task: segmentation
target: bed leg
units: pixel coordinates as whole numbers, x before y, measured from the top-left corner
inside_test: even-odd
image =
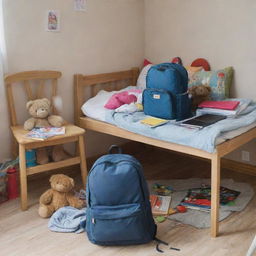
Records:
[[[218,154],[214,154],[211,160],[211,236],[213,237],[217,237],[218,233],[219,225],[218,223],[219,219],[219,207],[220,187],[220,158]]]

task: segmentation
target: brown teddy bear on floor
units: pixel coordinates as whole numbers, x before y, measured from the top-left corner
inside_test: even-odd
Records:
[[[207,85],[195,85],[197,86],[192,86],[188,88],[188,92],[192,100],[192,110],[195,111],[197,109],[198,105],[204,101],[206,101],[210,99],[211,87]]]
[[[25,121],[24,125],[24,129],[27,130],[31,130],[35,127],[49,127],[51,126],[56,127],[60,127],[64,125],[64,121],[62,117],[57,115],[51,115],[50,112],[51,108],[51,104],[49,100],[47,98],[43,98],[41,99],[32,100],[28,102],[27,101],[26,107],[29,113],[32,117]],[[51,154],[53,161],[58,161],[66,159],[69,157],[64,150],[62,146],[63,145],[60,145],[52,147]],[[37,149],[36,153],[37,163],[40,164],[45,164],[49,162],[49,158],[48,149],[44,147],[42,148]]]
[[[51,216],[55,211],[62,207],[67,206],[71,206],[77,208],[81,208],[84,206],[84,202],[78,198],[74,196],[73,187],[74,189],[74,180],[71,178],[65,175],[61,174],[56,174],[58,175],[52,175],[50,179],[51,189],[49,189],[41,195],[39,202],[40,204],[38,211],[39,215],[43,218],[47,218]]]

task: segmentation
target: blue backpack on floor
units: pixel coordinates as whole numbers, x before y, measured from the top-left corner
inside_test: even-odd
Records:
[[[115,147],[119,149],[119,153],[105,155],[99,158],[94,164],[88,175],[87,182],[87,210],[86,229],[89,240],[93,243],[101,245],[130,245],[147,243],[155,239],[156,231],[156,226],[153,219],[150,205],[148,188],[143,173],[142,165],[134,157],[125,154],[121,154],[121,150],[116,146],[111,146],[110,151]]]
[[[153,116],[165,119],[171,119],[182,120],[187,118],[191,116],[191,102],[188,96],[187,89],[188,91],[188,75],[186,69],[182,65],[173,63],[162,63],[151,67],[148,72],[146,80],[146,88],[143,92],[143,101],[144,113],[147,115]]]

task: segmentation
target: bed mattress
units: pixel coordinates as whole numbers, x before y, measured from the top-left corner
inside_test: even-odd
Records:
[[[217,145],[242,134],[255,127],[256,127],[256,105],[252,104],[244,114],[236,118],[229,118],[221,121],[215,124],[200,130],[193,130],[178,126],[171,122],[165,125],[154,128],[147,127],[139,122],[146,117],[143,112],[127,113],[116,113],[115,111],[104,108],[104,106],[109,99],[116,91],[109,92],[101,90],[96,96],[90,99],[83,104],[82,111],[87,117],[112,124],[129,131],[150,137],[183,145],[193,147],[212,153],[214,152]],[[135,87],[134,86],[130,86],[120,91],[128,90]]]

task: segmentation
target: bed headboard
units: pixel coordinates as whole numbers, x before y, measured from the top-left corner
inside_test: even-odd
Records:
[[[74,77],[74,112],[75,124],[79,126],[79,119],[83,114],[81,108],[85,100],[96,95],[99,90],[103,89],[108,91],[119,90],[128,86],[129,85],[136,85],[137,80],[139,73],[139,68],[133,68],[129,70],[117,72],[100,74],[93,75],[89,75],[75,74]]]

